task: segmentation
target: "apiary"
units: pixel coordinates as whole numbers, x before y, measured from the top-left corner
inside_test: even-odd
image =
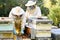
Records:
[[[3,40],[13,40],[13,28],[14,26],[12,22],[12,19],[11,19],[7,17],[0,17],[0,39]]]

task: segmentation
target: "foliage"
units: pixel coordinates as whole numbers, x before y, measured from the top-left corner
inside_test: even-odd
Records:
[[[53,20],[54,25],[57,25],[58,26],[60,22],[60,7],[54,7],[56,8],[51,8],[50,10],[50,14],[47,16],[52,20]]]
[[[8,16],[11,9],[16,6],[19,6],[25,10],[26,10],[25,4],[26,4],[28,0],[0,0],[0,17],[4,16]],[[49,9],[46,7],[44,7],[44,3],[42,2],[45,0],[37,0],[37,4],[41,9],[42,14],[46,16],[49,14]],[[54,5],[58,2],[55,0],[51,0],[51,4]],[[60,4],[60,0],[59,0],[59,4]]]
[[[56,5],[57,1],[58,0],[50,0],[52,5]]]
[[[18,6],[22,7],[23,9],[27,8],[25,7],[25,3],[28,1],[26,0],[0,0],[0,17],[8,16],[10,11],[13,7]]]
[[[49,13],[49,9],[45,7],[44,8],[44,4],[43,1],[45,0],[38,0],[37,3],[38,6],[40,7],[42,15],[47,16]]]
[[[43,16],[47,16],[49,13],[49,9],[43,6],[42,5],[41,10]]]

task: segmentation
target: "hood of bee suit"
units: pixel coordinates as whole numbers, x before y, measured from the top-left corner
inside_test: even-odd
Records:
[[[36,1],[29,1],[24,5],[27,6],[31,6],[36,4]]]
[[[21,12],[23,12],[21,7],[17,6],[18,7],[14,7],[12,10],[14,15],[22,15],[23,13]]]

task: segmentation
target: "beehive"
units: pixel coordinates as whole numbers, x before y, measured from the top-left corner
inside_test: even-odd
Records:
[[[52,40],[52,38],[46,37],[37,37],[36,40]]]
[[[56,29],[53,29],[51,30],[52,34],[52,39],[55,40],[60,40],[60,28]]]
[[[51,37],[51,32],[49,31],[36,31],[36,37]]]
[[[13,40],[13,28],[14,26],[12,22],[12,19],[11,19],[7,17],[2,17],[4,18],[0,17],[0,39],[3,40]]]
[[[31,36],[32,34],[34,38],[35,36],[38,37],[51,37],[51,33],[50,30],[51,32],[52,20],[41,18],[40,19],[36,18],[31,18],[30,20],[32,21],[28,22],[30,23],[28,24],[33,26],[33,29],[32,30],[35,30],[35,33],[32,31],[31,34],[32,32]],[[32,36],[31,37],[32,39]]]

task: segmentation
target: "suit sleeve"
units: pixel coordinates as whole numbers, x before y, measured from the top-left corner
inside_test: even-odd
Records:
[[[40,17],[41,15],[41,10],[38,6],[37,11],[37,16]]]

